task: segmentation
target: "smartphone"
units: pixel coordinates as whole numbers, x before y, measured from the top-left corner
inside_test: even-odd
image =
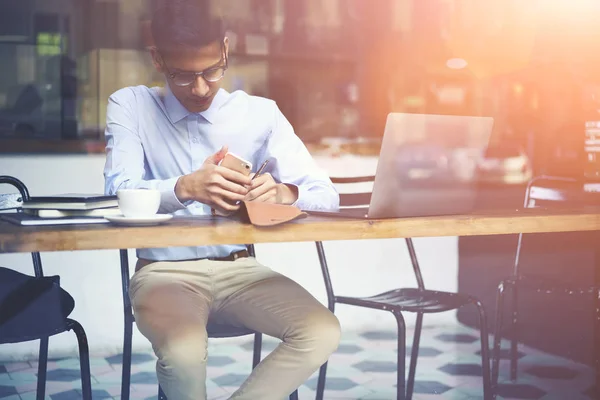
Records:
[[[232,153],[228,152],[223,159],[219,165],[224,167],[238,172],[246,176],[250,175],[252,171],[252,163]]]

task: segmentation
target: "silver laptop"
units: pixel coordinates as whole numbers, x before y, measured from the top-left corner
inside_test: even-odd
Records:
[[[493,126],[493,117],[435,115],[392,113],[388,115],[369,208],[342,209],[338,211],[310,211],[309,214],[332,216],[336,217],[377,219],[437,215],[468,214],[474,210],[477,197],[477,166],[489,144]]]

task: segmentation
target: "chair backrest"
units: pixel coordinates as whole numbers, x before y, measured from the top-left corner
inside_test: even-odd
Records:
[[[2,204],[5,204],[0,209],[10,209],[15,208],[20,212],[19,206],[23,201],[27,201],[29,198],[29,192],[25,184],[17,178],[10,176],[0,176],[0,184],[8,184],[14,186],[18,191],[20,195],[3,195],[3,199]],[[39,252],[31,253],[36,278],[43,276],[43,271],[41,259]]]
[[[11,176],[0,176],[0,184],[9,184],[15,187],[19,192],[18,194],[7,194],[1,195],[0,200],[0,210],[4,210],[16,208],[19,208],[23,201],[29,200],[29,193],[27,188],[23,182],[16,178]]]
[[[540,208],[553,209],[583,207],[598,204],[599,193],[587,192],[584,190],[585,182],[574,178],[543,175],[534,178],[530,180],[527,186],[524,198],[524,208]],[[513,276],[519,276],[519,266],[523,244],[524,233],[518,235],[518,240],[513,269]]]
[[[375,178],[375,176],[363,176],[359,177],[352,177],[346,178],[336,177],[332,177],[331,180],[338,188],[342,188],[344,186],[348,187],[351,191],[341,191],[340,196],[340,208],[364,207],[369,206],[372,195],[372,189]],[[352,187],[361,187],[360,191],[356,191],[352,190]],[[366,187],[370,187],[367,191]]]
[[[583,190],[583,182],[573,178],[549,176],[540,176],[532,179],[527,185],[524,202],[524,208],[554,208],[579,205],[586,201]]]
[[[368,207],[370,203],[375,176],[361,176],[357,177],[331,177],[331,180],[340,193],[340,209],[345,209],[359,207]],[[329,306],[330,310],[333,310],[335,297],[322,242],[316,242],[317,250],[327,293]],[[405,240],[419,289],[424,290],[425,286],[413,242],[411,238],[406,238]]]

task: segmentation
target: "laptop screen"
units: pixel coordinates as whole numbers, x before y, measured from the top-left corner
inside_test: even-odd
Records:
[[[369,212],[369,216],[388,217],[435,214],[460,213],[468,211],[474,201],[475,196],[474,189],[480,165],[488,147],[493,125],[493,118],[484,117],[411,114],[392,113],[388,117],[381,149]]]

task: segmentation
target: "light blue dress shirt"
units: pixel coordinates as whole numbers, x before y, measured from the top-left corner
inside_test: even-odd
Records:
[[[143,188],[158,189],[161,193],[161,206],[159,212],[180,215],[210,215],[210,206],[195,201],[184,205],[176,198],[174,187],[179,178],[200,168],[207,157],[215,153],[225,145],[229,147],[229,151],[251,162],[256,170],[267,158],[270,162],[265,172],[270,172],[277,182],[297,185],[299,197],[296,206],[305,210],[329,210],[339,208],[339,196],[326,173],[318,168],[308,151],[274,101],[249,95],[241,91],[230,93],[222,89],[216,95],[209,109],[200,113],[191,113],[171,94],[167,84],[167,89],[142,86],[123,88],[109,98],[107,113],[106,137],[105,192],[113,195],[120,189]],[[152,260],[182,260],[212,257],[222,257],[244,248],[243,243],[224,246],[209,246],[182,248],[138,249],[138,257]]]

